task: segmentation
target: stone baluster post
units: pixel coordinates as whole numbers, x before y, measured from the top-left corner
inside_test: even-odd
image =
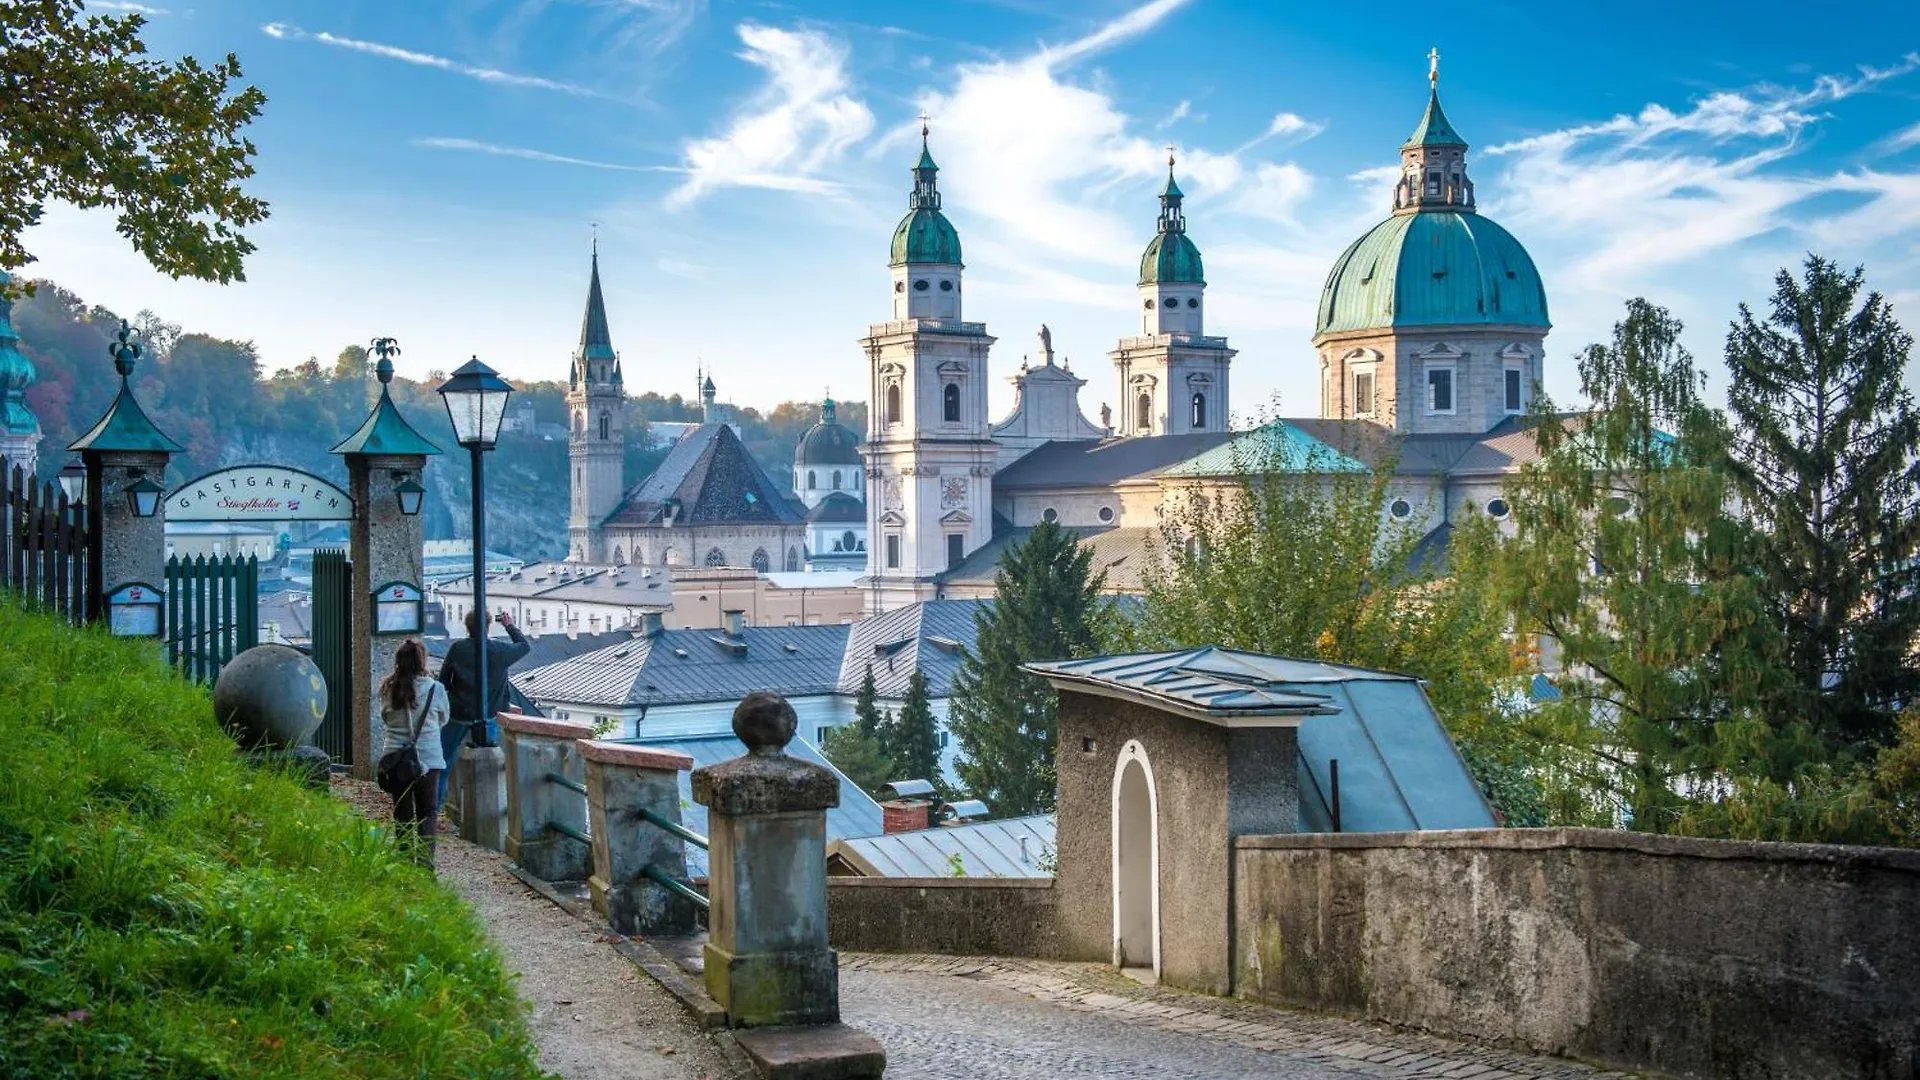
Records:
[[[552,772],[584,785],[584,766],[576,744],[593,736],[589,725],[502,712],[497,717],[505,766],[505,854],[528,872],[545,881],[578,881],[587,878],[591,863],[589,845],[549,826],[557,825],[583,834],[587,828],[587,797],[547,778]],[[463,787],[490,790],[492,785],[463,783]],[[466,809],[463,802],[462,836],[467,835]],[[478,792],[462,791],[462,800]],[[486,808],[476,807],[476,817]]]
[[[642,876],[650,864],[678,881],[687,879],[685,841],[640,816],[642,807],[677,825],[681,823],[679,773],[692,769],[693,759],[681,753],[626,744],[587,740],[578,745],[584,761],[594,869],[588,883],[593,904],[619,933],[637,936],[678,936],[693,933],[698,918],[693,904]]]

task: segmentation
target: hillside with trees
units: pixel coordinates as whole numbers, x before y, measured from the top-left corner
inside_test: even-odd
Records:
[[[364,344],[347,344],[325,361],[315,356],[289,369],[266,371],[253,345],[188,331],[147,310],[129,318],[146,352],[133,378],[140,400],[157,425],[188,448],[169,467],[169,487],[218,468],[249,462],[267,462],[302,469],[345,484],[344,465],[328,451],[364,419],[379,391]],[[44,280],[14,305],[13,324],[39,375],[27,398],[46,435],[40,459],[42,474],[50,478],[66,460],[64,448],[106,409],[116,388],[106,348],[123,317]],[[533,429],[504,432],[488,467],[490,547],[530,560],[564,555],[568,491],[564,380],[516,383],[515,402],[531,405]],[[396,377],[391,387],[395,401],[412,424],[449,454],[427,468],[426,536],[433,539],[470,535],[468,473],[436,389],[446,373],[431,370],[419,381]],[[764,414],[750,407],[737,410],[743,443],[777,482],[790,483],[793,448],[818,416],[817,402],[784,402]],[[631,397],[626,481],[636,485],[664,458],[667,447],[654,444],[649,423],[696,421],[699,403],[649,392]],[[840,421],[859,433],[866,426],[863,403],[840,403]],[[554,363],[564,373],[564,351]]]

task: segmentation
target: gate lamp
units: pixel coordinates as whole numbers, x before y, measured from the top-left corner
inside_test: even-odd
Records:
[[[148,518],[155,516],[158,508],[160,499],[165,490],[163,486],[140,471],[136,471],[132,474],[132,481],[125,490],[130,511],[135,517]]]
[[[421,510],[426,489],[403,470],[393,470],[392,477],[396,482],[394,491],[401,513],[405,516],[416,516]]]
[[[76,454],[58,471],[57,478],[59,485],[71,504],[77,505],[83,502],[86,482],[86,469],[80,457]]]

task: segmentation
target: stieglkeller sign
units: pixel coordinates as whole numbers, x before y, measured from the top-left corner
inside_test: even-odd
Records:
[[[180,487],[166,497],[166,516],[169,522],[218,521],[352,520],[353,502],[343,490],[323,478],[297,469],[268,465],[242,465],[209,473]]]

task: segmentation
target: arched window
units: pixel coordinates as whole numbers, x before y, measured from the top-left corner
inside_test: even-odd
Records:
[[[960,391],[957,384],[949,383],[944,387],[944,418],[946,422],[958,423],[961,417],[960,400]]]
[[[764,574],[770,572],[770,558],[765,548],[757,548],[751,557],[750,564],[757,573]]]
[[[892,424],[901,422],[901,392],[898,382],[888,384],[886,391],[886,422]]]
[[[1206,413],[1206,401],[1204,393],[1196,392],[1191,397],[1191,426],[1195,429],[1203,429],[1207,426]]]
[[[600,414],[599,421],[599,439],[606,440],[610,438],[610,414],[604,411]]]
[[[837,491],[841,489],[842,483],[843,475],[841,470],[834,470],[832,477],[832,488]]]
[[[662,566],[674,566],[680,564],[680,559],[678,553],[673,547],[669,546],[663,550],[660,561]]]
[[[807,487],[809,491],[817,489],[817,478],[815,470],[808,470],[807,475]]]
[[[787,572],[797,572],[800,568],[800,553],[798,547],[789,547],[786,557],[785,564],[785,568]]]
[[[727,559],[724,553],[716,547],[709,550],[705,557],[705,565],[709,567],[723,567],[727,565]]]
[[[1136,413],[1136,429],[1145,430],[1151,428],[1152,410],[1152,400],[1149,394],[1143,393],[1137,398]]]

